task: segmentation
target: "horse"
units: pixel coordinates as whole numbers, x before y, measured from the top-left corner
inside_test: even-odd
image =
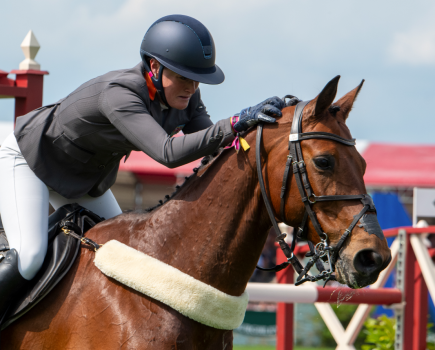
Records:
[[[256,132],[250,129],[244,136],[251,148],[246,151],[224,150],[186,180],[175,193],[150,211],[124,213],[114,218],[102,222],[87,232],[87,237],[99,243],[115,239],[157,259],[231,296],[239,296],[244,292],[248,282],[255,269],[271,225],[261,194],[255,156]],[[63,281],[43,300],[19,320],[8,327],[0,334],[4,350],[26,349],[39,350],[70,349],[189,349],[232,350],[233,330],[214,329],[188,318],[166,305],[105,276],[93,264],[94,252],[83,248],[81,254]],[[328,140],[314,139],[301,141],[308,177],[315,194],[325,195],[366,194],[363,178],[366,163],[355,147]],[[366,231],[363,225],[356,225],[341,249],[335,266],[337,281],[353,288],[360,288],[376,281],[381,270],[387,266],[392,256],[385,239]],[[363,83],[334,103],[338,82],[337,78],[326,85],[320,94],[306,105],[302,117],[303,132],[321,131],[335,134],[348,139],[352,137],[345,123]],[[261,147],[262,169],[267,193],[275,213],[279,213],[281,181],[287,156],[288,138],[295,106],[286,106],[276,124],[265,125]],[[313,209],[331,244],[336,243],[362,207],[360,200],[320,202],[313,205]],[[285,220],[293,227],[300,225],[305,210],[294,177],[290,175],[285,201]],[[312,223],[308,222],[308,238],[314,245],[320,242]],[[330,167],[322,166],[326,158]],[[277,221],[284,220],[276,214]]]

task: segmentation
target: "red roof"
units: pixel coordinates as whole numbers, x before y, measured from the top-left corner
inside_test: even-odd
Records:
[[[366,149],[362,153],[362,154],[367,163],[367,169],[364,178],[366,185],[373,186],[412,187],[416,186],[423,187],[435,187],[435,145],[410,145],[390,144],[370,143]]]

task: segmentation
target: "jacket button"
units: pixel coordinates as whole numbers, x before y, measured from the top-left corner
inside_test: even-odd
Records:
[[[105,169],[105,165],[99,165],[98,168],[101,169]]]
[[[116,152],[112,153],[112,156],[117,156],[118,154],[119,153]]]
[[[209,141],[212,142],[216,141],[215,140],[214,136],[213,138],[212,136]]]

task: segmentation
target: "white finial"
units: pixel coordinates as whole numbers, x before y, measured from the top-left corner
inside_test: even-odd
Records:
[[[40,65],[34,60],[40,48],[40,46],[32,30],[30,30],[26,36],[21,44],[21,48],[25,56],[25,60],[20,63],[19,68],[21,70],[40,70]]]

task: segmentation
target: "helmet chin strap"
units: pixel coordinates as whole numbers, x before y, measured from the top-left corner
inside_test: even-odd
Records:
[[[150,69],[150,76],[153,83],[163,103],[169,108],[170,108],[170,106],[167,101],[166,98],[164,91],[162,80],[163,80],[163,71],[164,67],[161,63],[160,66],[158,74],[158,78],[156,79]]]
[[[166,97],[164,91],[162,80],[163,80],[163,69],[165,68],[161,63],[160,65],[157,80],[155,77],[149,66],[144,58],[142,59],[145,69],[150,77],[153,84],[157,91],[162,102],[169,108],[171,108],[166,99]]]

